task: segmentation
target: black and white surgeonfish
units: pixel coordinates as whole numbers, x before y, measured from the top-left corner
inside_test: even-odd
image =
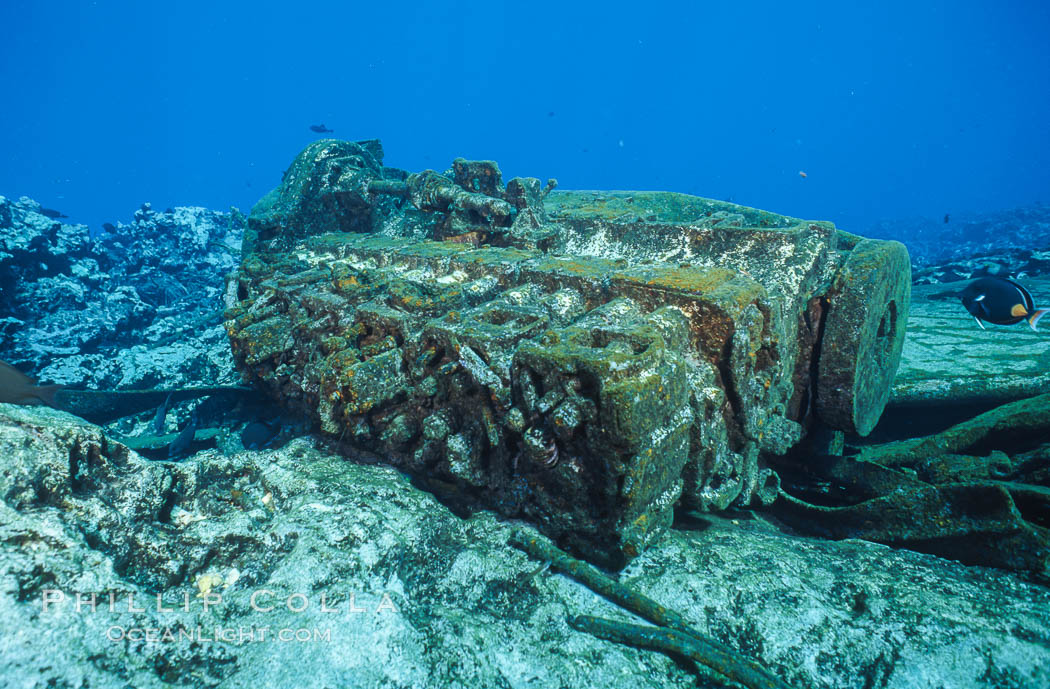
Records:
[[[970,314],[974,316],[980,326],[984,328],[982,321],[1000,325],[1012,325],[1026,320],[1034,331],[1038,322],[1050,309],[1036,309],[1032,295],[1021,285],[1008,279],[996,277],[984,277],[973,281],[967,287],[957,294]]]

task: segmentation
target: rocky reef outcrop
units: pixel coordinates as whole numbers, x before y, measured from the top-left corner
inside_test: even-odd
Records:
[[[86,226],[64,223],[43,213],[39,204],[25,197],[15,202],[0,196],[0,357],[53,383],[108,389],[236,380],[221,325],[221,288],[223,276],[237,266],[245,220],[236,210],[226,213],[197,208],[174,208],[159,213],[146,204],[136,212],[132,222],[106,226],[103,233],[93,237]]]
[[[631,618],[590,591],[506,545],[516,526],[484,511],[461,519],[392,468],[350,462],[303,438],[281,450],[225,455],[211,449],[179,463],[149,461],[62,411],[0,405],[0,578],[5,583],[1,597],[0,674],[9,686],[176,687],[264,688],[303,685],[376,687],[581,686],[685,687],[723,682],[690,663],[598,640],[571,628],[566,615],[589,614],[629,622]],[[692,514],[619,573],[619,581],[681,613],[690,624],[732,650],[754,658],[789,686],[813,689],[908,688],[919,686],[1034,687],[1050,683],[1050,591],[1013,575],[856,540],[836,542],[792,536],[752,513]]]
[[[971,279],[988,275],[1019,278],[1050,275],[1050,205],[1036,204],[993,212],[959,214],[948,217],[944,223],[926,219],[905,219],[881,222],[866,231],[869,236],[899,240],[907,245],[914,264],[913,271],[916,284],[928,284]]]

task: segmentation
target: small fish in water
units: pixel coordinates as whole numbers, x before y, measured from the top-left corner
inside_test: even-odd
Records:
[[[191,414],[190,418],[187,424],[173,441],[169,445],[168,456],[169,460],[180,459],[185,456],[194,440],[198,422],[198,418],[196,408]]]
[[[334,130],[328,128],[323,123],[318,125],[312,125],[309,127],[313,132],[318,133],[334,133]]]
[[[45,216],[52,219],[67,218],[69,217],[59,211],[47,208],[41,208],[40,213]]]
[[[170,392],[165,401],[157,408],[156,413],[151,425],[151,430],[154,435],[162,435],[166,428],[166,418],[170,405],[172,394]]]
[[[950,214],[945,213],[943,220],[944,224],[948,224],[950,221]]]
[[[981,321],[1002,325],[1013,325],[1026,319],[1032,329],[1036,331],[1036,324],[1050,309],[1036,309],[1032,295],[1022,286],[1008,279],[996,277],[984,277],[973,281],[960,292],[956,293],[970,314],[974,316],[981,328],[985,329]]]
[[[808,176],[806,172],[800,170],[798,173],[798,175],[802,178],[807,178]]]
[[[63,387],[58,385],[36,386],[33,379],[5,362],[0,361],[0,403],[7,403],[23,405],[44,405],[55,406],[55,394]]]

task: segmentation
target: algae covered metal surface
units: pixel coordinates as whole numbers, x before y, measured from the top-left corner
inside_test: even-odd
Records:
[[[281,404],[312,419],[320,430],[351,453],[367,452],[420,478],[441,494],[527,519],[564,546],[597,562],[619,567],[646,547],[669,523],[676,503],[702,510],[771,502],[779,484],[764,458],[788,452],[816,421],[865,434],[884,408],[903,342],[910,287],[908,253],[899,243],[863,240],[838,231],[829,223],[804,221],[727,203],[662,192],[560,192],[554,180],[516,178],[504,183],[496,163],[456,159],[446,172],[411,173],[384,166],[379,141],[349,142],[328,139],[309,145],[250,216],[244,263],[228,284],[226,326],[241,373]],[[834,333],[834,354],[822,359],[828,330]]]

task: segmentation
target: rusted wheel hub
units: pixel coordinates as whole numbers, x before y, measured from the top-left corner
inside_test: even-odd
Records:
[[[889,398],[892,380],[898,366],[905,338],[906,320],[910,304],[911,276],[909,256],[904,245],[898,242],[864,240],[855,247],[838,273],[827,296],[829,311],[827,315],[820,353],[817,392],[817,411],[822,420],[835,428],[867,435],[874,429]]]

